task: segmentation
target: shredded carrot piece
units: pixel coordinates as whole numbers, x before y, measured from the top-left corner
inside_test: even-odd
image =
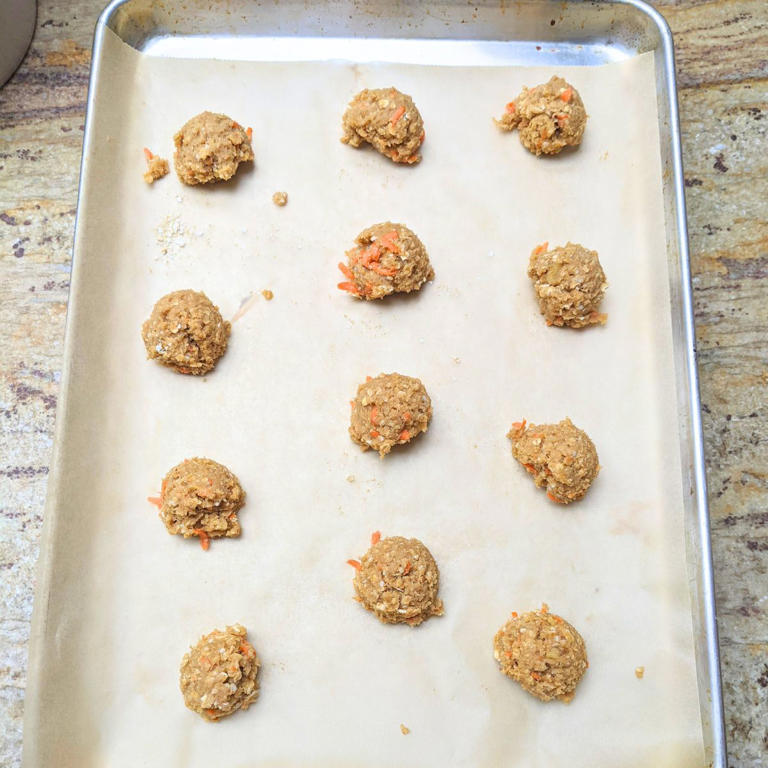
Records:
[[[515,422],[512,424],[512,428],[516,431],[520,431],[525,429],[527,421],[524,419],[520,422]]]
[[[559,616],[553,616],[553,620],[557,623],[563,623],[563,619]]]
[[[379,261],[381,255],[378,242],[374,242],[361,250],[359,254],[359,259],[363,266],[370,269],[371,262],[375,262]]]
[[[545,614],[549,613],[549,607],[547,603],[542,603],[541,610],[541,612]]]
[[[378,415],[378,410],[377,406],[373,406],[373,407],[370,413],[370,420],[373,425],[377,425]]]
[[[390,124],[394,127],[404,114],[406,110],[404,106],[400,106],[395,112],[390,120]]]
[[[154,156],[152,152],[146,147],[144,147],[143,150],[144,155],[147,162],[150,162],[153,158]]]
[[[361,563],[360,562],[356,560],[351,559],[346,561],[348,565],[350,565],[359,571],[362,569]]]
[[[147,501],[161,509],[162,506],[162,498],[160,497],[147,497]]]
[[[410,412],[404,412],[403,417],[406,422],[410,422],[412,418]]]
[[[548,241],[546,241],[541,244],[536,246],[532,252],[536,255],[540,254],[544,252],[548,249]]]
[[[252,127],[248,127],[246,130],[246,131],[247,136],[250,142],[252,139],[253,132]]]
[[[424,144],[423,143],[425,139],[425,131],[423,130],[421,135],[420,138],[420,144]]]
[[[568,121],[569,116],[565,114],[559,114],[555,116],[557,121],[561,128],[565,125],[564,124]]]
[[[563,101],[567,103],[571,100],[573,93],[573,88],[569,87],[563,91],[560,95],[560,97]]]
[[[380,433],[376,430],[371,430],[370,433],[369,433],[372,438],[376,438],[380,436]]]
[[[339,262],[338,267],[341,271],[350,281],[354,281],[354,276],[350,268],[341,262]]]
[[[403,571],[403,575],[407,575],[411,571],[412,567],[411,562],[407,561]]]
[[[344,282],[337,283],[337,287],[342,290],[346,291],[358,296],[360,295],[359,290],[353,282],[348,281]]]
[[[511,114],[515,112],[516,108],[516,106],[514,102],[510,102],[506,104],[505,110],[506,112]]]
[[[388,269],[381,266],[377,264],[371,264],[370,269],[380,275],[385,276],[393,276],[397,273],[398,269]]]
[[[547,497],[552,501],[560,504],[564,503],[564,502],[554,496],[551,492],[547,492]]]
[[[234,121],[233,120],[232,127],[235,128],[241,128],[240,124],[238,122]]]
[[[249,658],[255,650],[249,644],[245,643],[241,643],[239,647],[240,652]]]
[[[517,618],[518,617],[518,613],[515,611],[514,610],[511,614],[512,619],[513,618]]]
[[[363,294],[367,296],[372,294],[373,287],[371,283],[367,282],[363,284]]]
[[[531,674],[531,676],[534,680],[539,681],[542,679],[540,674],[537,673],[532,671]]]
[[[367,375],[366,378],[366,382],[368,382],[372,380],[372,377],[369,375]]]
[[[526,470],[530,473],[532,474],[536,474],[536,471],[535,466],[529,463],[524,463],[523,465]]]
[[[207,709],[205,710],[208,715],[213,717],[216,713],[216,710],[214,709]]]
[[[197,535],[200,539],[201,548],[205,551],[209,550],[210,544],[210,537],[206,531],[200,530],[196,530],[193,535]]]
[[[395,242],[398,238],[398,233],[395,229],[386,233],[378,239],[378,243],[387,250],[396,254],[400,254],[400,249]]]
[[[506,651],[505,654],[506,657],[510,658],[514,655],[512,651]]]
[[[404,428],[401,432],[398,439],[401,441],[407,441],[409,440],[411,436],[408,430]]]
[[[376,531],[372,533],[371,538],[371,544],[372,546],[378,543],[381,539],[381,533],[380,531]]]

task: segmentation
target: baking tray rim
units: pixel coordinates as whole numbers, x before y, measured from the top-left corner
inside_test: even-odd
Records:
[[[649,20],[658,36],[663,64],[666,102],[669,122],[667,136],[662,132],[661,140],[670,152],[675,229],[679,257],[680,301],[685,367],[686,400],[690,422],[690,460],[693,479],[692,493],[696,516],[695,543],[698,549],[697,577],[700,581],[702,615],[700,628],[704,634],[706,653],[705,661],[708,690],[698,690],[702,709],[705,695],[708,701],[709,721],[706,725],[711,739],[709,767],[727,768],[727,758],[714,587],[714,578],[703,442],[703,434],[694,322],[692,288],[676,78],[673,35],[663,15],[644,0],[568,0],[569,3],[626,6]],[[60,402],[55,425],[50,474],[45,504],[29,645],[29,663],[25,701],[38,701],[41,693],[35,657],[45,628],[52,571],[51,547],[55,537],[56,518],[50,514],[57,494],[58,478],[58,455],[63,438],[71,364],[71,332],[72,316],[78,309],[73,305],[79,276],[75,256],[79,242],[79,214],[87,177],[88,153],[94,139],[89,117],[93,112],[101,61],[104,36],[119,9],[135,0],[111,0],[101,13],[95,26],[74,231],[70,290],[64,336]],[[36,723],[37,708],[25,705],[22,764],[31,764],[36,750],[29,735]]]

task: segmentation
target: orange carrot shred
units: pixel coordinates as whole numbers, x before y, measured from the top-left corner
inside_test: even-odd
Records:
[[[367,375],[366,378],[366,382],[368,382],[372,380],[372,377],[369,375]]]
[[[425,131],[423,130],[421,135],[420,138],[420,144],[424,144],[423,143],[425,139]]]
[[[403,419],[407,422],[410,422],[412,418],[411,413],[406,411],[403,415]]]
[[[524,463],[523,465],[526,470],[530,473],[532,474],[536,474],[536,471],[535,466],[529,463]]]
[[[560,504],[565,503],[559,499],[552,494],[551,492],[547,492],[547,497],[552,501]]]
[[[160,497],[147,497],[147,501],[161,509],[162,506],[162,498]]]
[[[253,649],[249,644],[245,643],[241,643],[239,647],[240,652],[246,656],[250,656],[253,650]]]
[[[407,575],[411,571],[412,567],[411,562],[407,561],[404,568],[403,573],[403,575]]]
[[[341,271],[350,281],[354,281],[354,276],[352,272],[347,265],[339,261],[338,267]]]
[[[197,530],[193,533],[200,538],[200,542],[201,548],[205,551],[209,550],[210,544],[210,537],[207,532],[201,530]]]
[[[372,546],[378,543],[381,539],[381,532],[379,531],[374,531],[371,536],[371,544]]]
[[[540,254],[544,252],[548,249],[548,241],[545,241],[545,242],[541,244],[536,246],[533,252],[536,255]]]
[[[253,132],[252,127],[248,127],[246,130],[246,131],[247,136],[250,142],[252,139]]]
[[[401,118],[405,113],[405,107],[401,105],[395,112],[390,120],[390,124],[394,127]]]
[[[342,290],[349,292],[355,295],[359,295],[359,292],[356,286],[353,282],[347,281],[345,282],[341,282],[337,284],[337,287]]]
[[[408,430],[404,428],[401,432],[398,439],[401,441],[407,441],[409,440],[411,436]]]
[[[376,438],[380,436],[380,433],[376,430],[371,430],[370,433],[369,433],[372,438]]]
[[[510,102],[506,104],[505,110],[506,112],[511,114],[515,112],[516,108],[516,106],[514,102]]]
[[[560,95],[560,97],[563,101],[567,103],[571,100],[573,93],[573,88],[569,87],[563,91]]]
[[[531,674],[531,676],[534,680],[539,681],[542,679],[540,674],[537,673],[532,671]]]
[[[400,254],[400,249],[395,242],[398,238],[398,232],[394,229],[380,237],[378,241],[380,245],[389,251],[396,254]]]
[[[378,415],[378,410],[377,406],[373,406],[370,413],[370,420],[373,425],[377,425]]]
[[[144,155],[147,162],[150,162],[153,158],[154,156],[152,152],[146,147],[144,147],[143,150]]]
[[[527,421],[524,419],[520,422],[515,422],[512,424],[512,428],[517,431],[525,429]]]
[[[512,619],[513,618],[517,618],[518,617],[518,613],[515,611],[514,610],[511,614]]]
[[[361,571],[362,567],[360,562],[356,560],[351,559],[346,561],[348,565],[353,566],[356,570]]]
[[[216,714],[216,710],[214,709],[205,709],[206,713],[210,716],[214,716]]]

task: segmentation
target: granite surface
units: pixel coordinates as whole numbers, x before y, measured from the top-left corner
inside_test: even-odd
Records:
[[[676,43],[702,401],[730,767],[737,768],[768,766],[768,406],[768,151],[768,3],[761,0],[666,0],[655,3],[670,23]],[[37,553],[59,385],[80,157],[93,27],[104,0],[40,0],[35,40],[21,67],[0,94],[0,491],[0,766],[19,766],[28,638]]]

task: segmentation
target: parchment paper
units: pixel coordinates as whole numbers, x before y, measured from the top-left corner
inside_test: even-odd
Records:
[[[460,68],[330,63],[262,64],[144,58],[108,33],[92,124],[97,141],[86,162],[70,320],[69,376],[48,520],[47,569],[35,647],[25,756],[27,766],[224,766],[525,766],[699,768],[703,758],[685,557],[653,59],[650,54],[604,67],[558,69],[579,88],[590,116],[582,147],[553,159],[535,158],[490,122],[522,88],[549,79],[551,68]],[[499,673],[492,655],[492,637],[511,612],[538,608],[543,601],[574,624],[586,639],[591,665],[571,705],[539,703]],[[416,629],[381,625],[353,600],[351,557],[361,556],[373,530],[423,539],[439,562],[446,613]],[[196,541],[169,536],[146,500],[171,465],[196,454],[222,461],[239,476],[248,495],[240,540],[216,540],[206,554]],[[261,699],[249,710],[214,725],[185,709],[178,687],[179,659],[201,634],[237,621],[245,624],[264,663]],[[139,329],[158,297],[187,287],[204,290],[230,319],[249,296],[248,310],[234,324],[229,350],[215,372],[203,379],[180,376],[146,360]],[[336,289],[338,263],[360,229],[386,219],[405,223],[423,238],[437,278],[414,298],[360,304]],[[220,187],[184,188],[173,175],[148,188],[142,180],[142,146],[170,157],[174,130],[203,108],[223,112],[253,129],[256,165]],[[545,327],[525,271],[530,249],[544,240],[556,245],[572,239],[598,251],[610,284],[603,307],[608,326],[580,332]],[[585,501],[565,508],[551,504],[513,460],[505,434],[514,420],[555,421],[569,415],[597,445],[603,470]],[[433,400],[434,419],[427,435],[384,460],[358,449],[347,436],[349,402],[363,377],[392,370],[422,378]],[[393,85],[412,95],[426,120],[424,159],[418,167],[398,167],[372,151],[350,149],[339,142],[342,109],[357,89]],[[274,207],[270,195],[279,188],[290,194],[287,208]]]

